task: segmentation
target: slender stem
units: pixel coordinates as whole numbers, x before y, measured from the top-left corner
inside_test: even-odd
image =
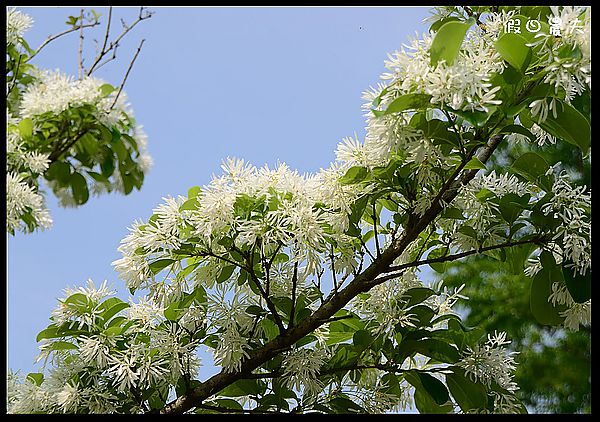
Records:
[[[32,55],[27,58],[25,62],[30,61],[34,57],[46,46],[51,42],[58,38],[68,34],[79,30],[83,28],[93,27],[99,25],[100,23],[99,21],[95,21],[86,25],[82,23],[69,29],[57,34],[49,36],[34,52]]]
[[[377,226],[378,222],[376,210],[376,201],[377,200],[373,199],[372,206],[372,212],[374,236],[377,257],[378,257],[382,254],[381,253],[378,236]]]
[[[78,79],[80,79],[81,81],[84,72],[83,61],[83,55],[84,35],[84,31],[82,26],[80,29],[80,31],[78,57]],[[80,22],[83,22],[84,16],[84,11],[83,7],[80,11]]]
[[[152,13],[143,14],[144,7],[141,7],[138,17],[131,25],[127,25],[123,23],[124,28],[120,35],[111,42],[106,49],[107,39],[105,35],[105,41],[102,48],[96,57],[90,68],[88,69],[87,76],[89,76],[100,66],[98,66],[103,57],[111,51],[117,48],[121,39],[135,27],[138,23],[151,17]],[[106,33],[107,35],[110,28],[108,26]],[[111,11],[108,12],[112,13]]]
[[[129,74],[133,66],[133,65],[137,58],[146,39],[142,39],[132,60],[130,63],[123,80],[120,86],[112,104],[111,105],[110,109],[112,109],[116,104],[125,84]]]
[[[294,269],[292,279],[292,296],[291,301],[292,301],[288,326],[288,330],[293,326],[294,318],[296,303],[296,292],[298,276],[298,262],[296,261],[294,265]]]
[[[402,271],[414,267],[434,263],[438,263],[456,260],[472,255],[492,250],[527,244],[538,244],[542,242],[543,238],[534,238],[530,239],[510,242],[485,247],[460,253],[434,258],[422,260],[418,260],[395,266],[391,266],[383,273],[388,273],[398,271]],[[375,279],[374,282],[380,282],[398,277],[399,274],[394,273],[386,276]]]

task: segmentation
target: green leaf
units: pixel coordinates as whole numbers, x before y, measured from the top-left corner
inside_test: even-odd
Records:
[[[440,218],[453,219],[465,219],[463,212],[460,208],[447,206],[449,207],[444,208],[444,209],[440,215]]]
[[[531,48],[526,46],[527,40],[521,35],[513,33],[505,33],[499,37],[495,44],[496,49],[503,59],[516,69],[519,70],[524,73],[531,60],[532,56]]]
[[[556,119],[550,111],[545,121],[538,125],[551,134],[572,144],[578,146],[585,154],[589,150],[591,142],[591,129],[590,124],[586,118],[576,109],[570,105],[565,103],[559,99],[555,99],[558,108]]]
[[[60,185],[65,185],[69,183],[71,176],[71,166],[67,162],[61,161],[54,161],[49,167],[43,176],[48,180],[54,180],[58,181]]]
[[[34,127],[32,119],[28,118],[26,118],[21,120],[18,124],[18,129],[20,136],[24,138],[32,136],[33,132],[33,127]]]
[[[514,223],[514,222],[521,214],[524,209],[526,209],[530,197],[529,193],[519,197],[516,193],[508,193],[500,199],[499,207],[502,217],[510,224]]]
[[[455,368],[453,373],[446,374],[446,383],[454,399],[464,412],[485,408],[487,404],[487,395],[485,387],[480,383],[476,383],[464,375],[464,371],[457,368]]]
[[[429,390],[433,385],[428,388],[423,385],[421,373],[417,371],[405,373],[405,380],[415,387],[414,399],[415,405],[420,414],[445,414],[452,410],[452,406],[450,403],[446,404],[448,398],[440,405],[434,398]],[[441,400],[443,392],[436,385],[433,392],[438,398],[438,400]],[[442,385],[446,391],[445,396],[449,397],[446,387]],[[430,380],[425,381],[430,383]],[[423,374],[427,376],[429,374]]]
[[[406,290],[402,297],[408,299],[407,304],[403,307],[407,308],[417,304],[421,303],[425,300],[431,296],[435,294],[435,293],[432,289],[423,287],[419,287]]]
[[[243,407],[240,403],[235,400],[231,399],[215,399],[216,404],[220,407],[228,409],[234,409],[241,410],[244,408]]]
[[[109,84],[104,84],[99,87],[99,88],[101,95],[104,97],[108,96],[110,94],[116,90],[116,88]]]
[[[532,134],[528,129],[521,125],[519,125],[512,124],[504,127],[499,131],[500,134],[504,134],[515,133],[523,135],[527,137],[533,142],[537,142],[536,136]],[[522,110],[518,110],[517,113],[521,111]]]
[[[554,306],[547,300],[552,292],[552,286],[553,282],[560,281],[560,275],[555,271],[550,271],[546,269],[542,269],[534,277],[531,285],[530,298],[530,308],[533,315],[540,324],[554,326],[562,324],[565,318],[558,314],[566,309],[565,305]]]
[[[446,403],[449,399],[449,395],[448,391],[443,383],[438,379],[426,373],[422,372],[417,372],[417,373],[422,385],[438,405],[442,405]]]
[[[454,16],[449,16],[438,20],[433,23],[432,24],[429,29],[430,32],[435,32],[444,24],[448,22],[457,21],[459,21],[459,18]]]
[[[64,304],[68,306],[81,312],[87,311],[92,302],[90,300],[85,294],[81,293],[75,293],[65,299]]]
[[[193,186],[195,187],[191,187],[188,191],[188,198],[194,198],[201,192],[201,188],[198,186]]]
[[[279,329],[278,327],[274,322],[267,318],[265,318],[261,320],[259,324],[263,330],[265,334],[267,341],[269,341],[276,337],[279,333]]]
[[[259,395],[263,394],[266,390],[266,385],[263,380],[251,379],[239,379],[226,387],[217,394],[223,396],[233,397],[237,397],[249,395]]]
[[[229,279],[233,273],[236,267],[236,266],[232,265],[228,265],[223,267],[217,278],[217,283],[221,283]]]
[[[74,200],[79,205],[85,204],[89,198],[89,192],[86,180],[84,176],[76,172],[71,175],[70,184]]]
[[[42,383],[44,379],[44,374],[42,373],[29,373],[25,378],[34,384],[39,387]]]
[[[591,270],[588,270],[585,276],[583,276],[578,273],[574,274],[573,268],[562,265],[562,271],[565,283],[570,294],[574,301],[578,303],[584,303],[590,299],[591,299]]]
[[[172,259],[160,259],[156,261],[155,261],[150,264],[149,263],[149,268],[153,275],[155,275],[161,271],[168,266],[174,263],[176,261]]]
[[[531,244],[524,244],[522,245],[516,245],[505,249],[506,256],[506,260],[508,264],[509,271],[515,275],[519,275],[523,273],[525,263],[528,258],[536,247],[535,245]]]
[[[172,302],[163,312],[164,316],[170,321],[176,321],[183,315],[184,311],[184,310],[180,302]]]
[[[345,396],[338,395],[326,403],[337,413],[345,414],[354,413],[366,413],[365,409]]]
[[[188,210],[196,210],[199,208],[199,204],[196,197],[192,197],[184,202],[179,208],[179,211]]]
[[[74,344],[66,341],[55,341],[51,343],[50,351],[51,350],[78,350],[78,346]]]
[[[431,105],[430,101],[432,96],[428,94],[412,93],[408,94],[402,95],[394,99],[388,106],[384,114],[396,113],[408,110],[413,110],[426,108]]]
[[[354,333],[353,337],[353,344],[358,348],[362,350],[366,349],[370,345],[373,340],[373,336],[372,335],[369,331],[365,330],[359,330]]]
[[[448,249],[445,245],[431,250],[427,256],[427,259],[435,259],[444,257],[448,253]],[[441,273],[445,271],[447,263],[445,262],[434,262],[427,264],[435,271]]]
[[[342,185],[349,185],[358,183],[362,181],[367,177],[368,173],[367,168],[359,166],[354,166],[349,168],[345,174],[345,175],[340,178],[339,181]]]
[[[122,302],[116,304],[112,306],[108,309],[101,313],[101,317],[105,320],[103,321],[108,321],[115,315],[121,311],[129,307],[130,306],[128,303],[124,302],[120,301]]]
[[[517,158],[513,163],[511,167],[513,171],[532,183],[536,183],[539,177],[544,175],[549,168],[549,165],[542,156],[534,152],[526,152]]]
[[[488,113],[481,111],[470,111],[458,110],[450,109],[451,112],[462,118],[469,123],[475,127],[483,127],[486,123],[492,114],[494,110],[494,106],[488,106],[489,111]]]
[[[464,169],[484,169],[485,171],[486,167],[485,164],[480,161],[477,157],[473,157],[465,166]]]
[[[439,28],[434,37],[429,50],[430,56],[430,63],[433,68],[441,61],[445,61],[447,66],[451,66],[458,54],[464,38],[468,30],[475,21],[472,17],[465,22],[451,21],[445,23]]]

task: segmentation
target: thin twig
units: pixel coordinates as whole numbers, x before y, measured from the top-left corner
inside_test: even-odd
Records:
[[[111,105],[110,109],[112,110],[112,109],[116,104],[125,84],[129,74],[133,66],[133,65],[137,58],[146,39],[142,39],[134,56],[131,62],[130,63],[123,80],[120,86],[112,104]]]
[[[296,292],[298,276],[298,261],[296,261],[294,265],[294,269],[292,279],[292,296],[291,301],[292,301],[288,326],[288,330],[293,326],[295,309],[296,305]]]
[[[7,89],[6,97],[8,98],[12,90],[16,84],[18,73],[23,55],[19,55],[19,57],[17,61],[15,70],[13,72],[13,77],[11,81],[11,83],[8,90]]]
[[[378,222],[376,210],[376,200],[374,199],[373,198],[372,207],[373,215],[372,213],[373,223],[374,237],[376,249],[377,257],[381,256],[381,252],[379,243],[377,226]]]
[[[143,13],[144,7],[141,7],[138,18],[130,25],[126,25],[122,20],[124,28],[120,35],[115,38],[108,46],[106,49],[107,39],[106,37],[102,48],[94,60],[90,68],[87,73],[87,76],[90,76],[94,71],[98,69],[100,63],[104,56],[112,50],[116,50],[118,46],[121,39],[135,27],[138,23],[151,17],[152,13],[148,12],[144,15]],[[107,34],[109,29],[107,28]]]
[[[34,57],[47,45],[51,42],[58,38],[68,34],[79,30],[83,28],[93,27],[100,24],[99,20],[91,23],[87,24],[82,23],[79,25],[69,29],[57,34],[49,36],[34,52],[34,53],[27,58],[25,62],[30,61]]]
[[[84,71],[83,62],[83,56],[84,34],[84,30],[81,26],[80,30],[78,58],[78,79],[81,80],[83,76]],[[84,15],[84,11],[83,7],[80,11],[80,22],[83,23]]]
[[[395,266],[391,266],[382,273],[388,273],[396,271],[403,271],[409,268],[434,263],[440,263],[460,259],[472,255],[492,250],[533,243],[534,244],[540,243],[543,240],[539,238],[530,239],[504,243],[480,248],[460,253],[429,259],[412,261],[412,262]],[[378,283],[390,279],[398,277],[400,274],[394,273],[376,279],[373,281]]]

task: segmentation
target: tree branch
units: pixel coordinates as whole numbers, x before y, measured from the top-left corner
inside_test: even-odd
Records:
[[[34,57],[47,45],[51,42],[58,38],[68,34],[82,29],[83,28],[93,27],[98,25],[101,23],[98,21],[94,21],[94,22],[87,24],[80,23],[80,25],[75,26],[69,29],[57,34],[49,36],[34,52],[34,53],[27,58],[25,62],[28,62]]]
[[[123,80],[113,101],[110,108],[112,111],[112,109],[116,104],[119,97],[125,84],[129,74],[133,66],[133,65],[137,58],[146,39],[142,39],[132,60],[130,63]]]
[[[148,19],[152,16],[151,12],[146,11],[146,14],[143,13],[145,7],[140,7],[140,11],[138,16],[136,20],[130,25],[123,24],[124,29],[119,36],[106,47],[108,40],[108,36],[110,28],[110,17],[108,23],[104,41],[103,46],[99,53],[95,58],[90,68],[87,72],[87,76],[89,76],[100,66],[98,66],[103,57],[111,51],[116,49],[119,45],[119,41],[128,33],[139,23],[144,20]],[[109,12],[112,16],[112,6]],[[113,56],[114,59],[114,53]]]
[[[203,400],[217,393],[226,386],[252,373],[252,371],[290,347],[296,342],[321,325],[360,293],[368,291],[378,283],[372,282],[391,266],[395,260],[437,216],[443,208],[440,202],[450,203],[457,195],[460,187],[466,184],[476,176],[477,168],[464,172],[459,178],[457,171],[453,176],[442,188],[426,212],[411,225],[375,259],[344,288],[321,305],[318,309],[285,332],[279,335],[257,350],[251,351],[250,356],[241,363],[241,370],[234,372],[227,372],[223,370],[205,381],[189,393],[174,400],[158,412],[163,414],[176,413],[181,413],[201,404]],[[485,162],[492,154],[503,138],[503,134],[491,137],[478,154],[480,161]]]
[[[405,269],[433,263],[438,263],[451,261],[463,258],[472,255],[492,250],[533,243],[534,244],[538,244],[543,241],[543,238],[539,237],[537,238],[507,242],[501,244],[484,247],[478,249],[441,257],[422,260],[418,260],[395,266],[391,266],[382,273],[386,273],[407,270]],[[373,282],[379,284],[387,280],[398,277],[401,274],[395,273],[374,279]]]

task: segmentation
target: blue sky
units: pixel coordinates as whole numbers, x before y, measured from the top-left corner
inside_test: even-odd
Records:
[[[220,162],[228,156],[240,157],[258,166],[283,161],[300,172],[312,172],[327,167],[334,158],[337,144],[344,136],[363,135],[365,123],[361,108],[363,91],[378,82],[387,53],[398,49],[416,32],[426,32],[428,26],[421,21],[429,15],[427,7],[153,7],[153,18],[139,24],[120,44],[117,60],[104,66],[95,75],[118,87],[141,38],[146,40],[125,87],[136,118],[149,135],[148,149],[155,162],[141,189],[127,196],[112,194],[92,198],[81,208],[60,208],[51,193],[46,197],[55,225],[48,231],[25,235],[7,236],[7,367],[25,373],[40,370],[34,362],[38,352],[35,336],[48,325],[50,315],[65,287],[83,285],[90,277],[97,285],[106,279],[117,291],[119,297],[126,299],[128,294],[124,283],[118,279],[111,262],[120,257],[117,248],[135,219],[146,219],[165,196],[185,195],[191,186],[208,184],[213,173],[220,173]],[[79,7],[29,7],[19,9],[33,17],[35,24],[24,37],[35,48],[49,35],[61,32],[69,15],[79,15]],[[77,75],[78,34],[70,34],[49,45],[33,60],[36,65]],[[120,30],[119,17],[131,23],[138,14],[138,8],[114,8],[113,33]],[[104,26],[86,36],[89,66],[94,47],[93,38],[102,41]],[[96,8],[105,24],[107,8]],[[199,375],[203,378],[212,372],[208,368]]]

